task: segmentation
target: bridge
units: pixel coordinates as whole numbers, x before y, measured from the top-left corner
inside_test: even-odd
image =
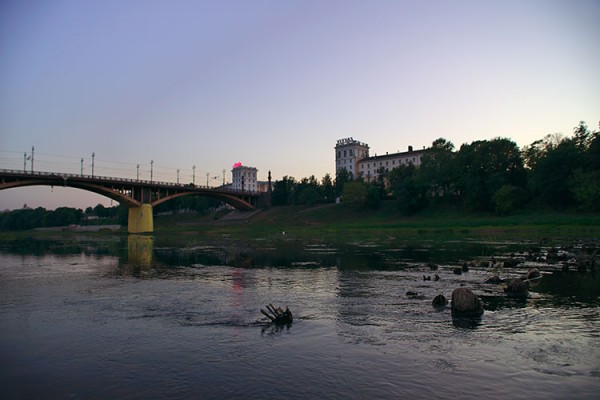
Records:
[[[222,187],[213,187],[146,180],[50,172],[46,172],[0,169],[0,190],[21,187],[38,185],[71,187],[90,191],[107,197],[128,207],[128,233],[148,233],[153,232],[153,218],[152,207],[175,198],[191,195],[197,195],[211,197],[226,203],[240,210],[252,210],[258,207],[261,202],[268,202],[265,193],[233,190]]]

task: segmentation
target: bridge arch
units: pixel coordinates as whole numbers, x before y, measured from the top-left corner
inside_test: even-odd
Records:
[[[157,200],[150,203],[153,207],[158,205],[174,199],[179,198],[186,196],[200,196],[213,198],[219,200],[232,206],[237,209],[245,211],[252,210],[255,208],[251,203],[235,196],[226,194],[208,191],[196,192],[184,192],[171,195]]]
[[[145,180],[69,174],[46,172],[31,172],[12,170],[0,170],[0,190],[5,189],[32,186],[45,186],[68,187],[96,193],[116,201],[128,207],[128,232],[133,233],[148,233],[153,231],[153,216],[152,207],[178,197],[193,195],[211,197],[227,203],[240,210],[252,210],[259,201],[260,194],[240,191],[234,191],[221,188],[211,188],[162,182],[145,181]]]
[[[19,181],[4,183],[0,183],[0,190],[23,187],[38,186],[47,186],[66,187],[78,189],[95,193],[106,197],[128,206],[140,206],[141,202],[135,200],[111,189],[99,185],[91,184],[79,184],[75,182],[68,182],[68,180],[52,182],[45,180],[22,180],[24,181]]]

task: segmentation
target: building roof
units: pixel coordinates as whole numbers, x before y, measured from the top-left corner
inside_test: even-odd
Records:
[[[391,159],[401,157],[409,157],[419,155],[421,155],[429,151],[427,150],[429,149],[423,149],[419,150],[416,150],[404,152],[400,152],[389,154],[381,155],[377,155],[361,159],[359,162],[368,161],[375,161],[380,160]]]

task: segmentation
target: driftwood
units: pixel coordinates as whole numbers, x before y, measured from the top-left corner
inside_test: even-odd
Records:
[[[292,323],[293,319],[292,313],[286,305],[285,311],[280,307],[274,307],[270,302],[266,307],[267,310],[262,309],[260,310],[262,314],[269,318],[272,323],[279,324],[288,324]]]

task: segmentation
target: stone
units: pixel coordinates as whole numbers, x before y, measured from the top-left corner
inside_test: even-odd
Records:
[[[527,282],[519,278],[513,278],[505,281],[506,287],[504,290],[507,295],[512,296],[527,296],[528,292],[528,287]]]
[[[462,287],[456,289],[452,292],[451,303],[451,309],[453,314],[467,316],[477,316],[484,313],[483,306],[481,300],[468,288]]]
[[[432,306],[435,308],[440,308],[444,307],[448,304],[448,300],[441,294],[437,294],[439,295],[435,296],[432,302]]]

